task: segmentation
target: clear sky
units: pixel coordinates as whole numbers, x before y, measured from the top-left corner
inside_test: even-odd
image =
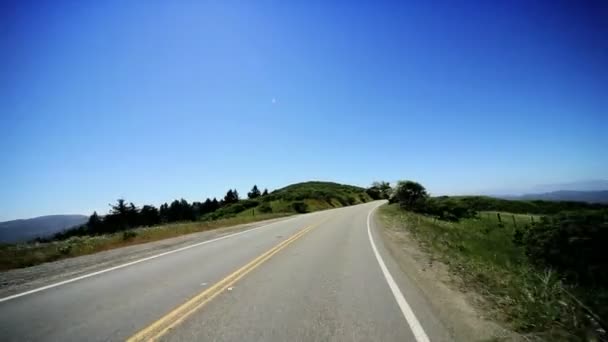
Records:
[[[472,193],[540,184],[608,177],[608,3],[604,1],[525,1],[433,2],[337,2],[331,5],[323,1],[269,2],[225,1],[3,1],[0,10],[0,221],[49,214],[107,212],[107,204],[120,197],[139,204],[156,204],[182,197],[190,201],[223,195],[228,188],[237,188],[243,196],[254,184],[272,189],[303,180],[328,180],[365,186],[376,180],[414,179],[423,183],[434,194]]]

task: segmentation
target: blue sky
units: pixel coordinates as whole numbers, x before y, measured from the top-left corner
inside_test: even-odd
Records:
[[[106,212],[108,204],[121,196],[138,204],[157,204],[182,197],[192,201],[223,195],[228,188],[237,188],[243,195],[254,183],[270,189],[305,180],[328,180],[365,186],[375,180],[416,179],[435,194],[471,193],[608,177],[608,8],[607,3],[578,1],[381,2],[276,2],[128,1],[75,1],[19,2],[0,4],[0,159],[0,220],[30,217],[44,214]]]

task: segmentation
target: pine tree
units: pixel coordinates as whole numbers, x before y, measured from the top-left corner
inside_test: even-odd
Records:
[[[238,202],[239,199],[237,190],[235,188],[234,190],[230,189],[226,194],[224,198],[224,204],[227,205]]]
[[[260,197],[261,195],[261,193],[257,186],[258,185],[254,185],[252,189],[248,194],[248,198],[250,199],[254,199]]]
[[[268,195],[268,189],[265,188],[262,194],[262,196],[264,196]]]
[[[160,221],[164,223],[168,222],[169,214],[169,207],[167,203],[165,203],[161,205],[159,209]]]
[[[87,229],[94,234],[101,233],[102,229],[102,222],[98,215],[96,211],[95,210],[91,216],[90,216],[88,221],[87,224]]]
[[[147,226],[152,226],[161,223],[161,217],[157,208],[151,205],[144,205],[141,209],[139,213],[138,225]]]

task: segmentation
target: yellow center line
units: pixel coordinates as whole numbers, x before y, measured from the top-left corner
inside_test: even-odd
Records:
[[[156,341],[170,330],[176,327],[188,317],[234,284],[243,277],[280,251],[328,219],[325,219],[317,223],[306,227],[290,237],[254,259],[236,271],[227,276],[215,284],[174,309],[156,321],[127,339],[127,342],[144,341]]]

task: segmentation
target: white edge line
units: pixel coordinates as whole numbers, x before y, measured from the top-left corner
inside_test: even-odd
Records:
[[[383,274],[403,314],[412,331],[417,342],[428,342],[430,341],[422,326],[416,317],[412,309],[406,300],[390,273],[377,249],[372,236],[371,229],[371,214],[380,206],[376,206],[368,213],[367,220],[367,231],[370,242],[375,255]]]
[[[203,245],[236,236],[250,232],[273,225],[279,223],[283,223],[292,220],[300,216],[296,216],[285,220],[271,223],[239,232],[204,241],[154,255],[119,265],[73,278],[34,289],[2,298],[0,298],[0,303],[21,297],[39,292],[64,285],[84,279],[120,269],[157,258],[179,252]]]

